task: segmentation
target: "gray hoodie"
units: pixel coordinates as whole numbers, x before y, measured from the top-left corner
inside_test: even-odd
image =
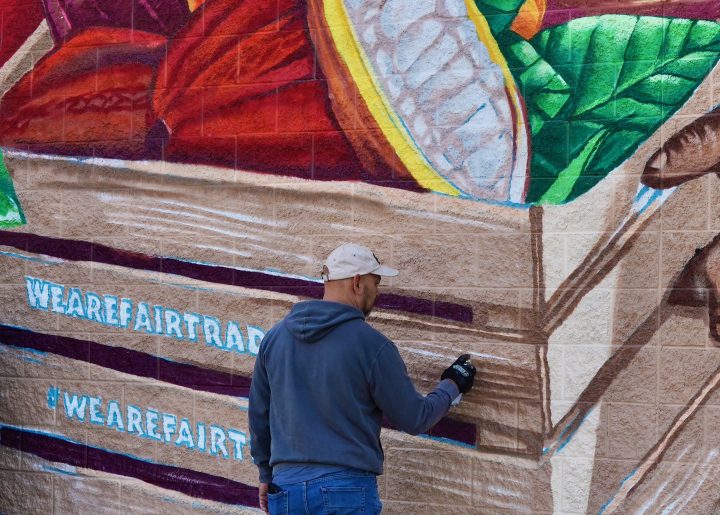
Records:
[[[393,425],[411,434],[424,433],[442,418],[459,392],[454,382],[447,380],[440,382],[435,390],[424,397],[416,391],[395,345],[366,322],[361,311],[348,305],[326,301],[315,300],[297,303],[287,316],[267,333],[260,346],[252,379],[249,414],[252,458],[260,471],[260,482],[271,482],[273,465],[280,464],[334,465],[382,474],[383,454],[379,438],[382,417],[386,416]]]

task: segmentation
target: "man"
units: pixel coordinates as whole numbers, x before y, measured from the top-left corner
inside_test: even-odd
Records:
[[[271,513],[313,514],[334,512],[376,514],[381,508],[375,476],[382,473],[383,455],[379,437],[382,417],[386,416],[396,426],[412,435],[425,432],[446,414],[453,400],[473,386],[475,370],[467,355],[462,356],[442,374],[442,380],[433,391],[424,397],[416,391],[395,345],[364,321],[376,302],[381,277],[397,276],[398,271],[382,265],[368,248],[355,244],[344,244],[332,251],[323,267],[324,299],[297,303],[284,319],[270,330],[261,343],[255,366],[250,395],[251,453],[260,473],[260,506]]]

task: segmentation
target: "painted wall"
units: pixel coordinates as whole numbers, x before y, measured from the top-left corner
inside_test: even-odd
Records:
[[[0,505],[2,513],[257,512],[257,472],[249,457],[247,399],[254,360],[262,335],[299,300],[321,296],[321,261],[339,242],[365,242],[403,273],[387,283],[370,322],[396,342],[418,387],[427,392],[455,356],[470,351],[479,372],[475,389],[428,434],[412,438],[386,425],[382,434],[387,466],[379,482],[386,513],[539,513],[712,512],[720,507],[715,480],[719,470],[720,370],[720,189],[720,8],[717,1],[443,0],[147,0],[11,0],[0,7]]]

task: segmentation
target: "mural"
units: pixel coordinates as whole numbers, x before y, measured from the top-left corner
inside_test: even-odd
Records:
[[[146,0],[31,0],[0,7],[0,260],[0,512],[9,513],[84,512],[102,507],[104,512],[257,512],[257,474],[248,454],[247,398],[255,356],[264,333],[298,300],[321,297],[320,262],[336,244],[351,240],[369,244],[403,272],[386,285],[370,321],[397,343],[419,388],[428,390],[453,356],[470,351],[479,373],[478,386],[426,435],[411,437],[384,423],[386,470],[379,483],[386,513],[552,512],[556,513],[713,512],[720,502],[713,480],[720,465],[717,432],[720,373],[719,329],[720,139],[720,3],[712,1],[475,0]]]

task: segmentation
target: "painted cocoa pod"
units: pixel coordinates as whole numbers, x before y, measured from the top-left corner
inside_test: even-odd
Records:
[[[165,160],[214,164],[247,170],[323,180],[365,180],[418,189],[412,177],[394,177],[391,167],[373,174],[365,170],[337,123],[328,98],[327,82],[315,66],[315,50],[308,35],[304,1],[281,0],[279,18],[276,4],[260,0],[212,0],[197,11],[169,48],[167,58],[160,67],[167,74],[158,76],[153,95],[154,108],[162,126],[157,132],[166,131]]]
[[[0,106],[0,145],[42,152],[81,156],[90,155],[124,158],[146,157],[145,140],[152,118],[150,110],[149,89],[156,64],[164,51],[166,41],[164,37],[135,30],[98,28],[83,32],[54,52],[46,56],[27,74],[6,93]]]
[[[658,189],[673,187],[706,174],[720,172],[720,107],[704,115],[682,129],[670,138],[663,145],[650,159],[646,165],[641,179],[643,184]]]
[[[529,137],[523,103],[510,71],[485,19],[472,1],[454,0],[439,2],[432,0],[308,0],[309,19],[320,65],[328,80],[334,112],[363,163],[369,170],[390,165],[398,175],[410,175],[424,188],[449,195],[523,203],[527,189]]]

